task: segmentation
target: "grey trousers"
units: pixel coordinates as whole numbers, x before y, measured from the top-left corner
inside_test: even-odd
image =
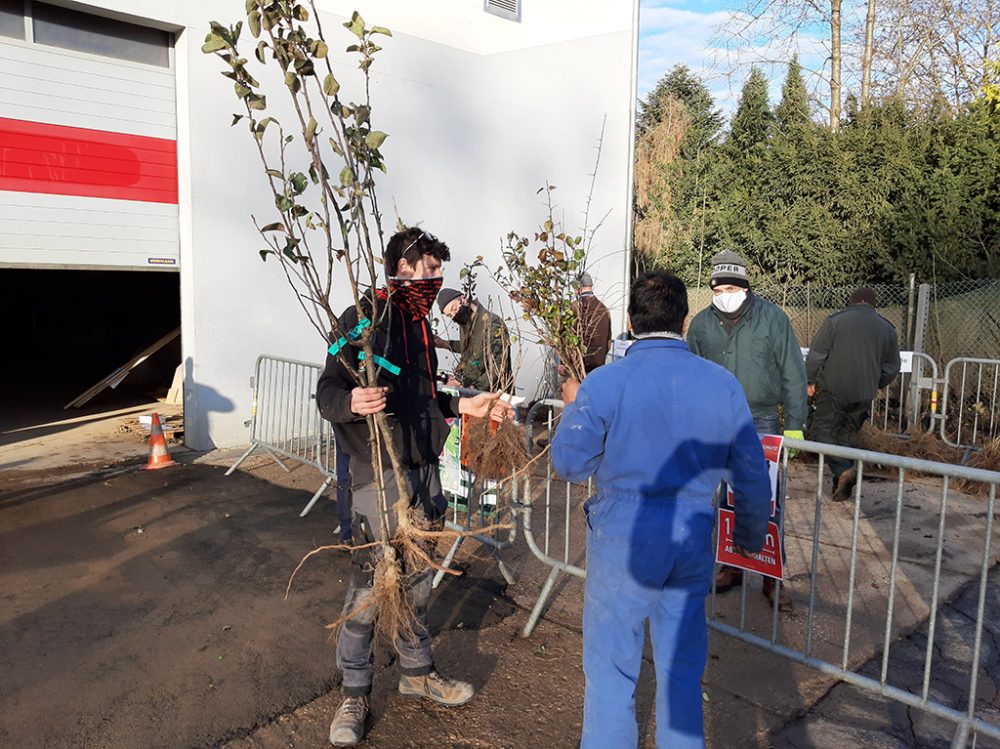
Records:
[[[367,696],[371,691],[374,671],[373,652],[374,628],[378,613],[377,606],[371,606],[374,558],[370,549],[352,552],[352,571],[342,616],[361,611],[342,625],[337,641],[337,664],[343,673],[342,684],[346,696]],[[431,591],[433,571],[426,570],[407,577],[407,599],[414,613],[411,625],[414,638],[398,635],[395,643],[402,673],[414,676],[426,675],[433,670],[431,639],[427,626],[427,609]],[[354,489],[354,518],[353,527],[356,546],[378,539],[380,534],[375,508],[377,499],[370,466],[357,466]],[[442,517],[448,505],[442,491],[437,464],[409,468],[407,477],[411,493],[411,506],[420,506],[431,521]],[[387,502],[391,505],[399,498],[392,470],[384,472]],[[366,478],[369,482],[359,486],[358,481]]]

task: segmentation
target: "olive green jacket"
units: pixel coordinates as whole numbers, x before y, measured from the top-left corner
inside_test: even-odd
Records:
[[[462,386],[483,391],[495,392],[501,389],[510,390],[513,386],[509,334],[503,320],[497,315],[478,306],[469,323],[461,328],[461,339],[448,341],[450,350],[461,355],[455,374]]]
[[[806,423],[808,407],[806,372],[800,347],[787,315],[774,304],[754,295],[750,306],[729,331],[720,312],[712,305],[698,313],[691,322],[687,334],[687,342],[693,352],[724,367],[734,375],[742,386],[752,413],[755,417],[775,414],[779,405],[784,407],[785,430],[803,430]]]

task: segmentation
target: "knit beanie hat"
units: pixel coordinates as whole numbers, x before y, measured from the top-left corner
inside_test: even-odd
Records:
[[[712,257],[712,273],[709,285],[713,289],[720,285],[733,285],[748,289],[750,285],[747,273],[747,262],[738,254],[730,250],[724,250]]]
[[[455,299],[462,296],[462,292],[451,288],[442,288],[438,294],[437,299],[437,303],[441,312],[443,313],[446,306]]]
[[[592,277],[589,272],[584,271],[579,277],[579,283],[581,287],[592,287],[594,283]]]

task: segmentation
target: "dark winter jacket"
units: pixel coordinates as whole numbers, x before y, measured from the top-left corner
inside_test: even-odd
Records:
[[[713,305],[701,311],[691,321],[687,334],[687,340],[691,351],[724,367],[733,373],[742,386],[752,413],[756,417],[773,415],[780,404],[784,409],[785,430],[804,430],[807,416],[806,376],[800,347],[787,315],[773,303],[756,296],[750,296],[750,302],[740,318],[728,326],[721,312]]]
[[[449,341],[450,350],[461,355],[455,375],[462,386],[482,391],[495,392],[502,389],[511,389],[513,377],[511,363],[509,333],[502,319],[496,314],[477,306],[468,324],[461,327],[461,339]]]
[[[611,342],[611,318],[608,308],[592,293],[585,293],[580,296],[578,304],[579,316],[585,349],[584,365],[587,374],[605,363]]]
[[[393,427],[393,439],[405,466],[419,466],[437,462],[449,432],[445,419],[458,416],[457,397],[438,392],[435,381],[437,359],[429,324],[426,319],[414,320],[390,303],[388,314],[382,315],[386,302],[380,302],[376,319],[381,319],[373,339],[374,360],[382,366],[377,385],[388,387],[386,412]],[[351,391],[359,385],[337,356],[328,353],[324,371],[318,382],[316,397],[321,415],[333,424],[336,440],[355,460],[371,463],[367,421],[351,412]],[[351,332],[359,325],[355,307],[350,307],[340,318],[341,331]],[[349,346],[346,352],[352,363],[360,364],[361,349]],[[331,334],[331,341],[339,340],[342,336]]]
[[[897,332],[893,325],[868,304],[860,303],[850,305],[845,309],[830,316],[825,320],[813,341],[806,363],[808,380],[846,403],[863,403],[871,400],[878,389],[886,387],[899,374],[900,366]]]

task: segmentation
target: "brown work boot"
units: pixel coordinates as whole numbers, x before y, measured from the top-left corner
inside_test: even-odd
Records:
[[[330,726],[329,740],[333,746],[342,747],[349,747],[354,746],[360,742],[364,735],[364,727],[365,719],[368,713],[368,698],[363,696],[348,696],[341,703]]]
[[[404,695],[424,697],[445,706],[458,706],[469,702],[475,694],[474,689],[471,684],[460,681],[448,679],[439,675],[435,670],[426,675],[418,676],[402,675],[399,682],[399,692]]]
[[[728,566],[722,566],[716,576],[715,581],[717,593],[723,593],[741,584],[743,576],[742,570]]]
[[[779,594],[778,610],[783,613],[789,613],[793,611],[794,607],[793,603],[785,585],[781,585]],[[772,607],[774,606],[775,595],[775,591],[777,587],[776,582],[773,578],[765,577],[763,580],[762,591]]]
[[[833,501],[845,501],[851,499],[851,494],[856,482],[857,474],[856,468],[852,466],[846,470],[837,477],[832,497]]]

